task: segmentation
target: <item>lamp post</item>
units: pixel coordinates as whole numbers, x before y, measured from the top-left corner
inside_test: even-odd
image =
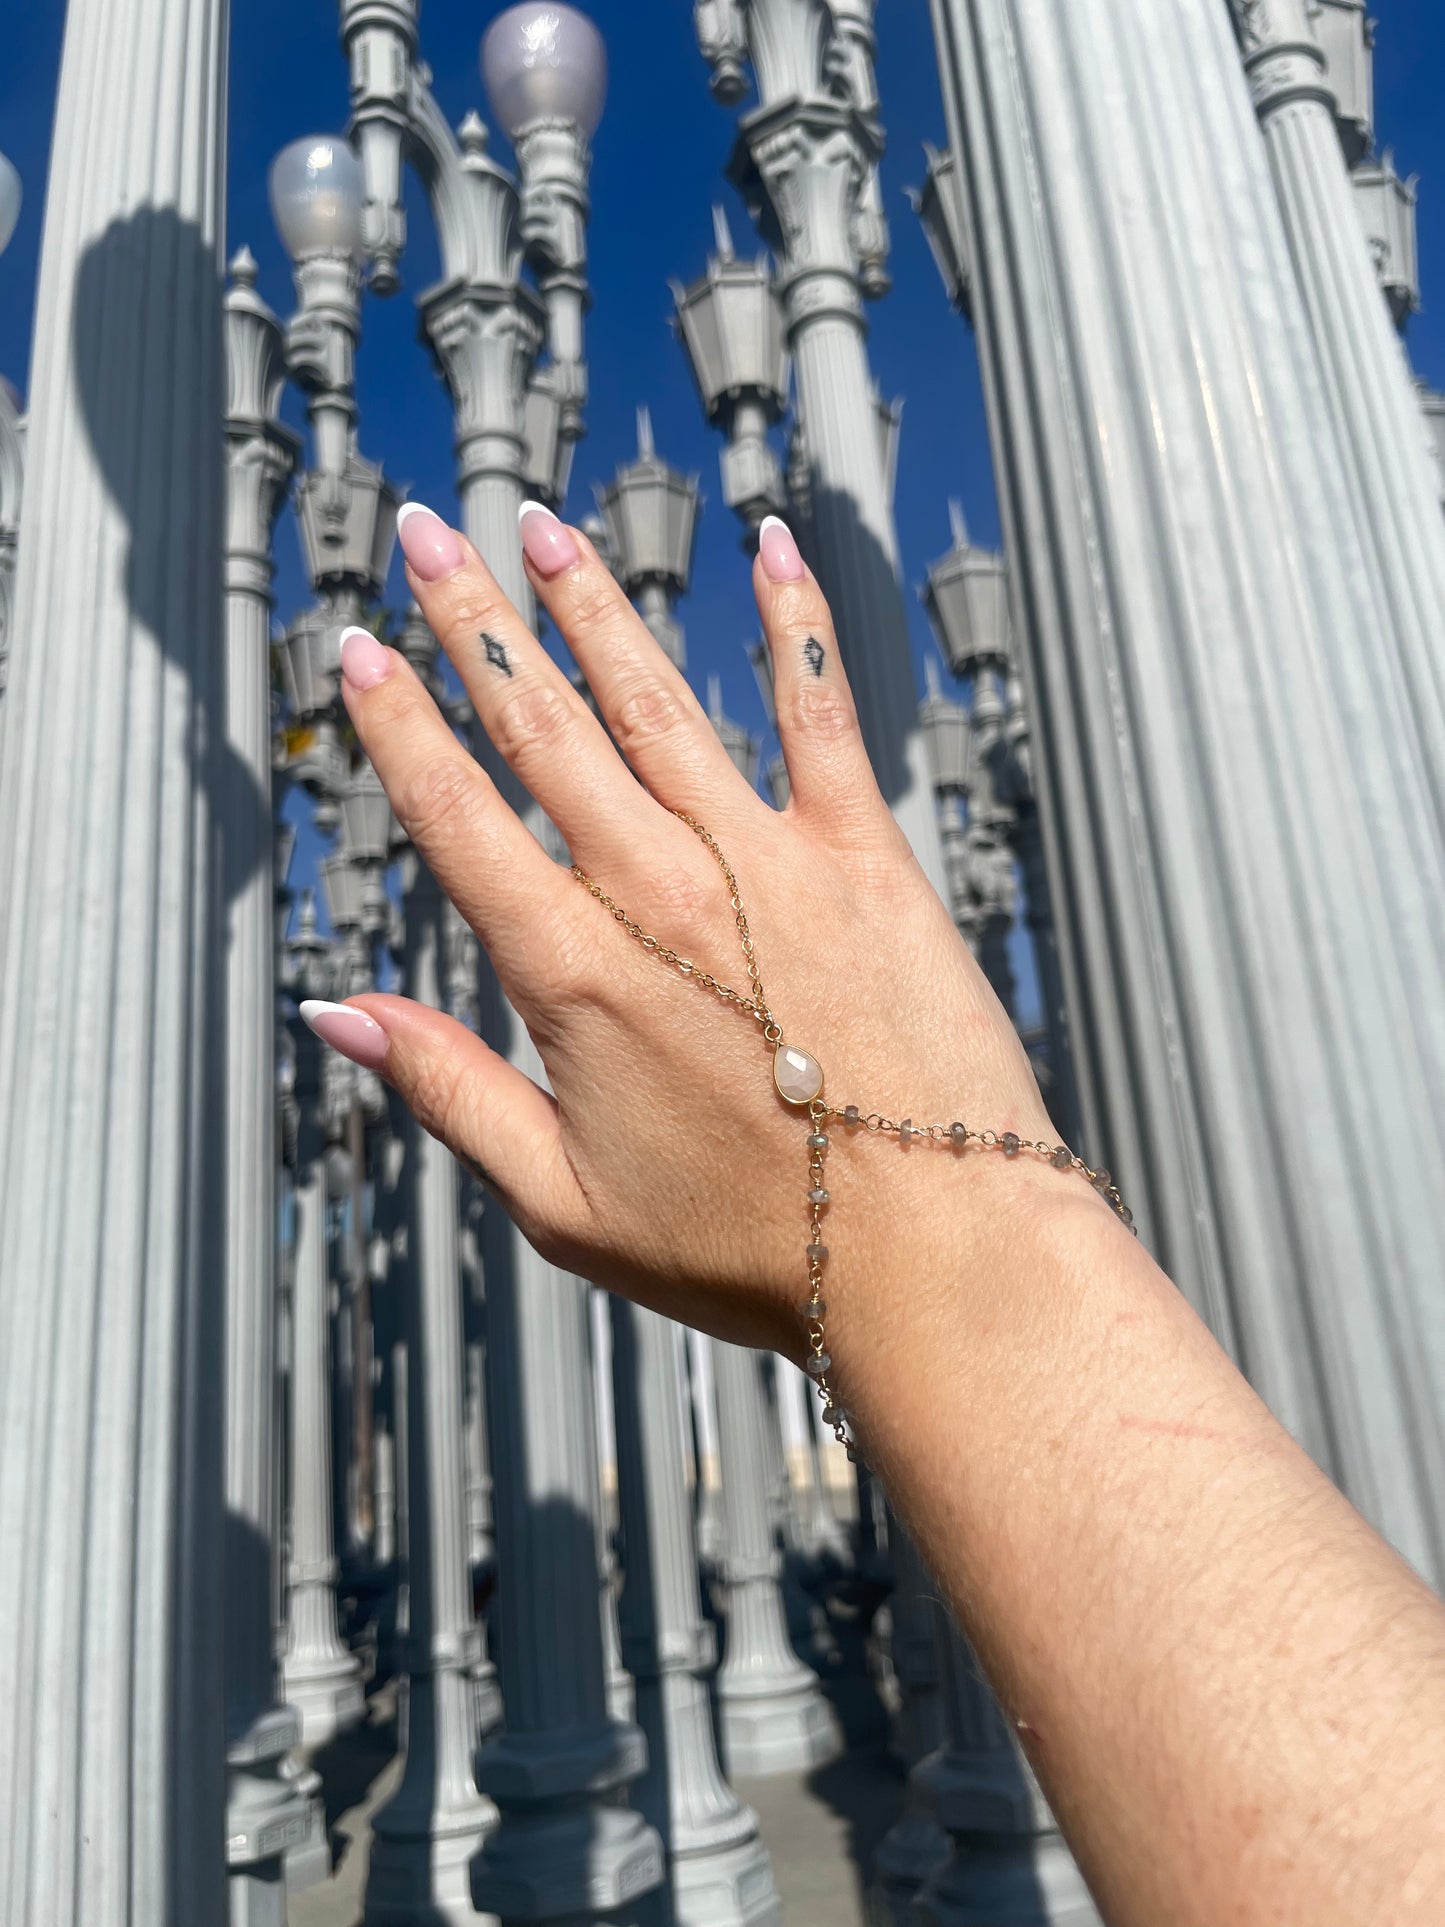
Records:
[[[35,320],[26,516],[15,585],[13,651],[0,731],[0,1402],[7,1428],[0,1468],[0,1539],[10,1563],[0,1682],[7,1711],[6,1797],[0,1804],[1,1910],[14,1919],[213,1920],[224,1918],[224,1729],[221,1684],[223,1225],[219,1184],[225,1113],[219,1034],[221,885],[211,863],[223,745],[223,360],[224,0],[73,0],[67,10]],[[124,74],[124,112],[97,115],[96,102]]]
[[[1404,191],[1388,159],[1347,171],[1324,49],[1313,33],[1306,0],[1230,0],[1243,63],[1268,158],[1292,268],[1322,375],[1316,406],[1332,431],[1345,508],[1354,525],[1372,608],[1372,655],[1350,691],[1358,728],[1371,730],[1384,751],[1374,809],[1401,832],[1381,841],[1376,858],[1403,906],[1429,877],[1438,895],[1445,869],[1445,674],[1439,647],[1440,614],[1445,605],[1445,528],[1406,357],[1393,329],[1415,305],[1413,189]],[[1442,926],[1424,924],[1431,950],[1415,966],[1435,975],[1445,948]],[[1440,1116],[1445,1114],[1445,1070],[1437,1037],[1436,1090]],[[1347,659],[1336,672],[1342,690],[1349,690]],[[1389,881],[1398,864],[1403,885]]]
[[[1019,9],[997,0],[932,0],[949,138],[961,172],[977,259],[973,307],[1016,605],[1036,793],[1044,822],[1086,1147],[1114,1172],[1154,1250],[1284,1422],[1419,1570],[1438,1582],[1445,1559],[1438,1388],[1444,1363],[1429,1308],[1445,1258],[1440,1225],[1414,1205],[1442,1158],[1421,992],[1440,975],[1424,937],[1442,899],[1426,865],[1402,894],[1420,824],[1376,809],[1397,778],[1400,742],[1383,743],[1358,644],[1377,616],[1300,291],[1290,266],[1228,16],[1218,7],[1159,10],[1142,0],[1088,0]],[[1137,190],[1100,208],[1098,182],[1121,175]],[[1126,258],[1139,305],[1119,306],[1116,266]],[[1187,240],[1167,212],[1190,204]]]
[[[716,91],[732,96],[744,42],[760,104],[742,118],[731,170],[778,261],[778,279],[806,449],[807,536],[819,577],[829,593],[874,772],[923,869],[941,893],[946,887],[936,815],[917,715],[916,678],[900,582],[888,467],[889,434],[880,433],[879,405],[867,358],[862,302],[885,291],[888,238],[879,198],[877,168],[883,142],[873,81],[872,0],[829,6],[821,0],[716,0],[698,16],[704,53],[715,64]]]
[[[635,600],[648,628],[677,668],[685,667],[683,632],[673,616],[674,603],[685,594],[690,580],[699,506],[698,478],[673,469],[656,455],[649,410],[641,406],[637,412],[637,460],[619,467],[611,483],[595,491],[613,569],[626,593]]]
[[[400,170],[411,163],[424,183],[437,227],[442,279],[420,297],[422,324],[453,398],[462,525],[525,620],[535,613],[516,532],[524,485],[555,499],[563,487],[586,393],[582,359],[588,152],[605,91],[605,55],[592,24],[564,4],[510,8],[489,28],[483,59],[494,112],[514,142],[521,192],[488,154],[485,128],[471,115],[455,137],[436,108],[418,55],[415,0],[342,0],[342,33],[352,66],[352,128],[367,177],[363,230],[377,291],[395,288],[405,235]],[[606,1912],[660,1883],[664,1866],[656,1834],[617,1800],[644,1765],[641,1734],[608,1718],[595,1561],[600,1502],[585,1287],[543,1262],[494,1207],[482,1222],[488,1313],[488,1390],[494,1451],[500,1676],[506,1728],[478,1753],[477,1783],[497,1800],[501,1818],[472,1866],[475,1904],[506,1919],[544,1920],[586,1909]],[[480,986],[481,1029],[491,1045],[536,1078],[543,1070],[524,1028],[486,972]],[[535,824],[536,809],[478,731],[476,751],[509,800]],[[530,262],[536,287],[521,278]]]
[[[226,555],[226,688],[227,792],[222,821],[228,918],[226,957],[226,1539],[225,1672],[228,1782],[227,1854],[233,1927],[284,1927],[283,1855],[307,1836],[307,1808],[279,1773],[279,1762],[300,1737],[296,1712],[279,1703],[274,1646],[278,1528],[274,1463],[276,1289],[274,1034],[276,944],[270,676],[272,530],[298,454],[297,439],[277,419],[285,373],[279,324],[255,293],[256,263],[245,249],[231,263],[232,286],[226,297],[228,508]]]
[[[623,1658],[636,1684],[637,1716],[648,1741],[648,1768],[635,1790],[639,1808],[658,1831],[667,1854],[668,1882],[647,1904],[644,1918],[666,1927],[760,1927],[780,1920],[780,1904],[754,1812],[740,1803],[719,1769],[707,1678],[715,1659],[714,1635],[702,1612],[694,1518],[689,1504],[682,1422],[685,1396],[676,1328],[657,1314],[613,1298],[611,1309],[619,1486],[625,1574],[620,1607]]]
[[[1077,1139],[1079,1128],[1062,979],[1028,745],[1028,726],[1013,645],[1007,567],[1003,555],[971,543],[960,505],[949,502],[953,545],[929,570],[920,597],[951,673],[973,682],[974,698],[966,748],[949,732],[930,732],[938,772],[951,762],[958,781],[944,783],[943,818],[946,847],[963,852],[963,871],[970,902],[977,882],[984,902],[1001,899],[992,941],[980,954],[986,973],[1012,1014],[1012,971],[1001,942],[1015,915],[1012,851],[1022,869],[1026,911],[1038,977],[1052,1079],[1050,1110],[1066,1142]],[[977,861],[969,845],[976,812],[981,848]],[[959,796],[970,796],[968,825],[959,824]]]
[[[726,1612],[724,1659],[715,1682],[719,1736],[728,1773],[734,1777],[798,1772],[835,1757],[842,1741],[817,1677],[791,1647],[781,1584],[781,1559],[776,1540],[766,1428],[770,1423],[760,1373],[771,1362],[758,1352],[717,1341],[711,1351],[717,1406],[723,1526],[720,1572]]]
[[[723,499],[743,521],[745,547],[752,548],[758,526],[768,514],[781,512],[788,502],[780,464],[767,435],[785,414],[790,376],[790,361],[770,264],[764,254],[749,262],[738,261],[724,209],[713,207],[715,251],[708,257],[703,277],[688,286],[672,281],[676,322],[708,421],[720,428],[726,439],[721,458]]]

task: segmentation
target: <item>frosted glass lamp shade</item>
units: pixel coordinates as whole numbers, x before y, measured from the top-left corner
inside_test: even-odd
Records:
[[[362,251],[361,218],[365,185],[360,161],[348,142],[327,134],[298,139],[281,150],[272,165],[269,184],[272,215],[285,247],[294,261],[321,252],[346,254],[358,259]]]
[[[14,166],[4,155],[0,153],[0,252],[3,252],[13,234],[20,212],[22,201],[22,189],[20,177]]]
[[[484,34],[481,52],[482,75],[493,115],[511,139],[535,120],[558,119],[574,123],[588,140],[600,121],[606,93],[607,61],[604,42],[591,20],[571,7],[546,0],[525,0],[501,13]]]

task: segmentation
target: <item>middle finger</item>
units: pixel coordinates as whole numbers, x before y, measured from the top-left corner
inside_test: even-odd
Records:
[[[630,853],[654,847],[665,818],[628,770],[592,712],[527,627],[471,543],[421,504],[406,504],[398,517],[398,537],[407,561],[408,580],[431,627],[459,675],[486,735],[511,771],[552,820],[579,862],[616,865]]]

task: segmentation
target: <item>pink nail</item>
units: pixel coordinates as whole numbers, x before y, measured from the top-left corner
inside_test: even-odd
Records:
[[[301,1002],[300,1010],[301,1017],[322,1041],[352,1061],[368,1069],[380,1070],[387,1054],[388,1036],[381,1026],[365,1012],[353,1006],[313,999]]]
[[[397,534],[407,562],[414,573],[423,581],[435,581],[453,573],[461,566],[464,558],[457,534],[444,520],[422,504],[409,501],[398,510]]]
[[[580,561],[580,552],[571,533],[547,507],[535,501],[524,501],[519,512],[519,526],[524,555],[542,577],[552,577]]]
[[[799,581],[804,575],[804,564],[796,542],[789,529],[778,517],[770,515],[764,518],[759,531],[759,555],[765,575],[773,582]]]
[[[344,681],[358,691],[369,690],[390,674],[393,666],[392,652],[366,631],[356,627],[350,627],[343,632],[340,645],[340,661]]]

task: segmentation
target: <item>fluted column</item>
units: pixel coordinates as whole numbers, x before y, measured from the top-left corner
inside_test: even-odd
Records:
[[[946,878],[917,714],[916,675],[902,596],[886,449],[867,355],[862,300],[886,289],[887,232],[879,204],[876,166],[883,145],[872,72],[871,4],[832,11],[820,0],[751,0],[742,16],[761,105],[744,118],[733,169],[778,256],[777,284],[785,315],[807,452],[807,531],[818,574],[830,598],[867,746],[882,788],[929,878],[942,893]],[[704,49],[718,72],[718,55],[705,42]]]
[[[273,523],[296,457],[296,441],[275,418],[284,377],[279,324],[255,294],[255,261],[244,251],[232,265],[234,285],[227,297],[228,391],[227,411],[228,499],[225,702],[228,759],[222,827],[228,920],[226,948],[226,1228],[225,1647],[228,1792],[226,1829],[232,1927],[284,1927],[283,1853],[306,1837],[309,1817],[277,1766],[301,1734],[298,1716],[278,1701],[274,1640],[276,1616],[275,1334],[276,1324],[275,875],[271,789],[270,639]]]
[[[32,1927],[214,1921],[225,1917],[222,1646],[223,1116],[219,881],[212,864],[224,735],[222,545],[224,385],[220,302],[226,7],[223,0],[74,0],[67,13],[36,313],[26,500],[0,758],[0,1536],[7,1562],[6,1635],[0,1642],[6,1793],[0,1804],[0,1916]],[[124,75],[124,112],[113,109],[116,76]]]
[[[470,1593],[463,1445],[463,1371],[458,1172],[451,1153],[412,1121],[406,1135],[409,1242],[403,1289],[408,1364],[406,1473],[408,1486],[404,1564],[406,1631],[400,1656],[406,1679],[401,1725],[405,1764],[400,1786],[375,1816],[363,1918],[369,1927],[476,1921],[469,1865],[496,1816],[474,1781],[472,1753],[476,1742],[476,1694],[472,1671],[478,1637]],[[415,856],[405,910],[407,994],[433,1006],[441,1005],[442,892]]]
[[[295,1054],[295,1095],[298,1108],[296,1167],[293,1189],[294,1237],[288,1430],[290,1486],[289,1595],[283,1675],[287,1700],[300,1713],[302,1742],[316,1748],[360,1721],[364,1708],[360,1663],[340,1639],[335,1588],[339,1568],[334,1539],[330,1404],[330,1295],[326,1134],[323,1112],[323,1061],[321,1047],[300,1021],[292,1025]]]
[[[910,1777],[910,1801],[947,1833],[951,1849],[916,1893],[910,1918],[914,1927],[970,1927],[982,1920],[994,1927],[1101,1927],[1100,1917],[1031,1771],[969,1648],[938,1604],[936,1612],[936,1645],[941,1667],[946,1735],[940,1748],[918,1764]]]
[[[1386,733],[1397,745],[1405,807],[1433,810],[1437,838],[1445,822],[1445,656],[1439,641],[1445,617],[1445,530],[1410,367],[1381,292],[1337,130],[1335,95],[1303,0],[1230,0],[1255,110],[1262,130],[1292,263],[1319,361],[1324,393],[1361,539],[1377,619],[1370,632],[1371,687],[1378,690]]]
[[[0,377],[0,701],[3,701],[7,674],[7,662],[12,641],[14,581],[18,544],[20,509],[24,475],[24,441],[25,423],[15,391]]]
[[[717,1678],[719,1737],[730,1777],[795,1772],[836,1756],[841,1740],[817,1677],[790,1646],[780,1581],[781,1565],[773,1522],[765,1429],[767,1421],[760,1375],[764,1355],[718,1341],[712,1347],[722,1484],[723,1548],[721,1571],[726,1604],[725,1657]]]
[[[1295,1434],[1425,1575],[1442,1576],[1441,1328],[1429,1308],[1445,1259],[1442,1226],[1421,1206],[1443,1162],[1430,1088],[1432,1032],[1419,1007],[1443,960],[1423,971],[1439,890],[1428,864],[1402,901],[1419,824],[1380,808],[1394,780],[1367,682],[1375,612],[1303,308],[1288,271],[1264,150],[1252,131],[1238,54],[1223,7],[1160,7],[1128,0],[933,0],[946,103],[975,249],[973,302],[1014,591],[1038,793],[1088,1155],[1111,1168],[1153,1248]]]
[[[637,1806],[658,1831],[668,1858],[668,1883],[653,1899],[648,1918],[665,1927],[730,1927],[779,1921],[780,1904],[754,1813],[739,1802],[719,1771],[708,1680],[715,1658],[714,1634],[702,1613],[693,1520],[686,1487],[680,1350],[673,1325],[651,1312],[614,1298],[611,1302],[619,1488],[625,1572],[620,1611],[623,1659],[636,1685],[637,1716],[648,1746],[648,1770],[636,1785]]]

